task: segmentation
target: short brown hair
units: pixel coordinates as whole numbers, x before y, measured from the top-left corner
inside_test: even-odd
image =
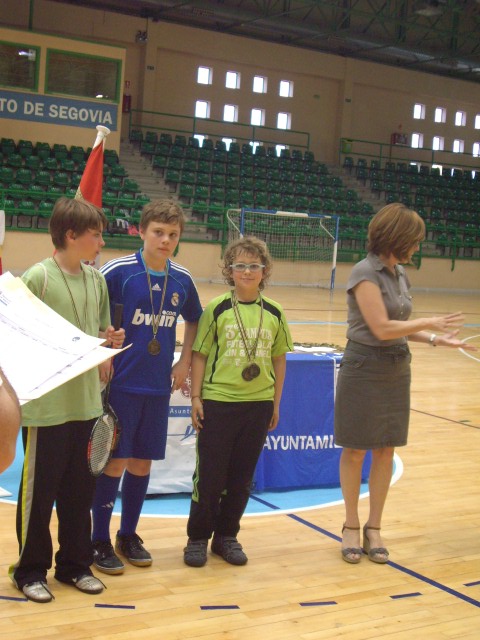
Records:
[[[76,235],[81,235],[90,229],[98,230],[103,232],[107,225],[107,219],[102,209],[91,203],[83,199],[73,199],[65,197],[60,197],[55,203],[49,222],[49,231],[54,245],[56,249],[64,249],[66,245],[66,235],[69,230],[73,231]]]
[[[160,200],[153,200],[146,204],[143,208],[139,225],[140,229],[145,231],[151,221],[159,222],[163,222],[169,224],[178,224],[182,233],[185,227],[186,219],[183,209],[173,199],[164,199]]]
[[[227,246],[223,257],[222,274],[226,283],[230,286],[234,286],[234,281],[232,275],[232,270],[230,265],[236,262],[238,254],[243,253],[259,259],[260,263],[265,265],[262,275],[262,279],[259,285],[259,289],[263,290],[272,272],[272,260],[266,243],[259,239],[253,236],[247,236],[238,239]]]
[[[421,242],[425,237],[425,223],[418,213],[401,203],[392,203],[385,206],[376,213],[370,222],[368,228],[368,240],[367,249],[377,255],[381,254],[388,257],[392,254],[401,261],[405,259],[412,247]]]

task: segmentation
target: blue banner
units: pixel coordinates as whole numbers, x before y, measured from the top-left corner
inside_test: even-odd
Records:
[[[118,106],[105,103],[35,94],[12,92],[0,90],[0,118],[36,122],[47,124],[93,128],[97,125],[107,126],[111,131],[117,131]]]

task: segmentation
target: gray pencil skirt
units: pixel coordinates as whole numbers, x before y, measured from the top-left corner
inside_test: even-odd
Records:
[[[341,364],[337,380],[334,421],[335,443],[340,446],[357,449],[373,449],[403,446],[407,443],[410,410],[411,356],[408,345],[398,345],[387,347],[373,347],[348,341]]]

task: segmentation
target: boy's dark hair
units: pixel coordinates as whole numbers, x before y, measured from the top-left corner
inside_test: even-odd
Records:
[[[139,225],[140,229],[145,231],[151,221],[162,222],[168,224],[178,224],[182,234],[184,229],[186,221],[185,215],[181,206],[171,199],[165,199],[163,200],[153,200],[146,204],[143,208]]]
[[[246,236],[230,243],[226,248],[223,258],[224,262],[222,266],[222,274],[226,283],[230,286],[234,286],[234,282],[230,265],[236,263],[238,254],[243,253],[258,259],[260,263],[265,265],[262,275],[262,279],[259,285],[259,289],[263,291],[272,271],[272,259],[268,250],[266,243],[259,239],[253,236]]]
[[[90,229],[102,231],[103,232],[107,225],[107,219],[102,209],[91,203],[82,199],[73,199],[65,197],[60,197],[55,203],[49,222],[49,231],[54,245],[56,249],[64,249],[66,245],[66,235],[69,230],[73,231],[77,235],[81,235]]]
[[[401,203],[392,203],[385,206],[377,212],[370,222],[368,229],[368,240],[367,249],[377,255],[383,254],[387,257],[393,255],[401,261],[406,259],[411,248],[425,239],[425,223],[418,213]]]

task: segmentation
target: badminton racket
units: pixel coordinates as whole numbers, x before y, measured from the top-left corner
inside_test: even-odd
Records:
[[[91,432],[88,444],[87,455],[89,470],[92,476],[97,477],[102,474],[118,444],[121,431],[121,427],[118,417],[109,402],[109,398],[110,382],[108,382],[103,395],[103,411],[101,416],[96,420]],[[123,308],[123,304],[116,304],[114,312],[114,321],[113,325],[116,331],[120,328],[122,319]]]

